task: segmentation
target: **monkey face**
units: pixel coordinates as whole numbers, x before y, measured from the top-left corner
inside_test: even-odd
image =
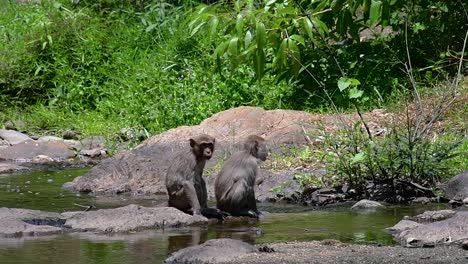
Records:
[[[208,160],[210,159],[212,155],[214,150],[215,140],[213,137],[206,135],[202,135],[195,138],[190,139],[190,145],[192,148],[193,153],[196,155],[197,159],[203,159]]]
[[[268,156],[268,151],[269,153],[268,149],[264,143],[262,143],[261,145],[260,143],[257,153],[257,158],[263,161],[265,161],[266,160]]]
[[[212,143],[205,143],[207,144],[202,144],[201,147],[203,152],[203,156],[208,160],[212,157],[214,146]]]

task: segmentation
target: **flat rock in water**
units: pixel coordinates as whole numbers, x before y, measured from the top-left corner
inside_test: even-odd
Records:
[[[450,218],[443,220],[426,224],[419,225],[407,230],[403,231],[395,236],[395,240],[404,246],[415,246],[419,247],[424,246],[435,246],[453,242],[456,241],[460,241],[468,239],[468,211],[459,211]]]
[[[35,157],[40,155],[44,155],[59,161],[69,159],[75,157],[75,153],[64,143],[60,141],[54,141],[44,142],[29,140],[17,144],[4,149],[0,149],[0,159],[8,160],[25,161],[30,161]]]
[[[444,220],[453,217],[456,213],[455,211],[448,209],[444,210],[430,211],[427,211],[418,215],[410,217],[407,216],[403,219],[414,221],[420,223],[429,223]]]
[[[28,140],[32,140],[29,136],[20,132],[14,130],[10,130],[0,129],[0,138],[2,138],[12,145],[15,145]]]
[[[163,262],[167,264],[184,263],[188,264],[191,263],[214,263],[227,262],[234,259],[243,254],[257,252],[257,250],[254,246],[242,241],[225,238],[220,239],[215,239],[209,240],[200,245],[185,248],[174,253]]]
[[[208,219],[201,216],[191,216],[171,207],[145,207],[131,204],[127,206],[113,209],[103,209],[95,211],[82,212],[71,216],[65,221],[65,227],[70,228],[75,231],[94,231],[107,233],[137,231],[147,229],[155,229],[175,227],[191,225],[203,223],[207,223]]]
[[[29,169],[27,168],[14,163],[2,162],[0,164],[0,174],[5,174],[17,172],[24,171],[28,171]]]
[[[45,212],[37,210],[20,209],[12,208],[0,208],[0,237],[9,238],[27,236],[41,236],[62,233],[62,228],[52,225],[59,225],[63,222],[60,218],[60,214],[56,213]]]
[[[395,225],[393,227],[385,228],[386,231],[392,234],[396,234],[406,230],[414,228],[422,224],[420,224],[414,221],[408,220],[402,220]]]

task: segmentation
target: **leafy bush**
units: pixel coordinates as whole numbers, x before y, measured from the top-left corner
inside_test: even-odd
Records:
[[[370,139],[361,124],[357,123],[353,128],[342,132],[337,135],[326,135],[326,144],[330,149],[329,158],[333,165],[329,168],[344,180],[354,186],[363,186],[368,180],[377,183],[385,183],[394,184],[398,181],[408,181],[426,186],[435,184],[445,177],[450,176],[461,168],[448,167],[448,161],[453,158],[466,153],[458,148],[463,142],[463,138],[453,139],[447,142],[440,140],[433,140],[428,137],[413,138],[408,127],[401,127],[393,126],[386,137]]]

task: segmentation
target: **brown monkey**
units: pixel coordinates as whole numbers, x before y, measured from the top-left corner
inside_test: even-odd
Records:
[[[222,169],[218,175],[215,182],[215,192],[217,203],[217,208],[221,210],[229,213],[234,216],[246,216],[258,218],[260,213],[257,209],[254,188],[259,163],[266,160],[268,152],[265,141],[262,137],[255,135],[250,135],[244,142],[242,150],[232,155],[225,163]]]
[[[190,214],[198,215],[202,214],[202,209],[207,208],[207,195],[206,184],[202,176],[206,161],[212,157],[215,144],[215,139],[209,135],[204,134],[190,139],[190,149],[179,152],[173,159],[167,171],[165,182],[169,198],[169,206],[173,207]]]

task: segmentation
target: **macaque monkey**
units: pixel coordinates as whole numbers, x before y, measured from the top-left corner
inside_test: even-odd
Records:
[[[209,135],[203,134],[189,140],[191,148],[180,152],[175,155],[167,171],[165,182],[169,198],[169,206],[174,207],[186,213],[196,215],[203,215],[203,209],[207,209],[207,193],[206,184],[202,176],[206,161],[212,157],[215,144],[215,139]]]
[[[215,192],[217,203],[217,208],[234,216],[246,216],[258,218],[261,213],[257,210],[254,189],[259,164],[267,159],[268,152],[264,138],[256,135],[250,135],[244,142],[242,150],[232,155],[225,163],[218,175],[215,182]]]

